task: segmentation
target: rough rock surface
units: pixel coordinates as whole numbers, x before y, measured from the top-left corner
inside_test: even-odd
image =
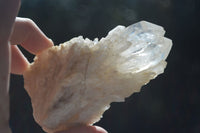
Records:
[[[166,64],[165,60],[168,55],[172,45],[172,41],[164,37],[165,32],[163,28],[145,21],[141,21],[128,27],[118,26],[109,32],[107,36],[99,41],[96,39],[93,41],[85,39],[81,36],[73,39],[58,46],[54,46],[44,51],[35,57],[34,62],[30,65],[28,69],[24,74],[25,88],[30,96],[32,102],[34,118],[42,127],[45,131],[52,132],[59,131],[82,124],[89,125],[99,121],[104,111],[108,109],[111,102],[121,102],[135,92],[139,92],[141,87],[153,79],[159,74],[163,73]]]

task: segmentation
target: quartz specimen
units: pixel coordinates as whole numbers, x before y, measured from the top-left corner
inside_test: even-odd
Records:
[[[34,62],[30,65],[28,69],[24,74],[25,89],[26,89],[31,98],[33,109],[33,114],[35,119],[42,127],[45,131],[50,132],[62,131],[71,127],[81,125],[90,125],[100,120],[101,117],[104,111],[108,109],[111,102],[121,102],[135,92],[139,92],[141,87],[157,76],[159,74],[163,73],[166,64],[165,60],[168,55],[172,45],[172,41],[164,37],[165,30],[162,27],[145,21],[142,21],[127,27],[118,26],[109,32],[107,36],[99,41],[96,39],[92,41],[88,39],[83,39],[82,36],[74,38],[58,46],[54,46],[44,51],[35,57]]]

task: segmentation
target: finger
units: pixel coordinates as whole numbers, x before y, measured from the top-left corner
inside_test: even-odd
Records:
[[[53,42],[44,35],[44,34],[37,26],[32,20],[25,18],[21,18],[17,17],[15,21],[15,23],[13,33],[10,40],[11,42],[11,44],[19,44],[27,50],[33,54],[37,54],[46,49],[49,47],[53,46]]]
[[[0,14],[1,18],[0,23],[0,45],[5,45],[3,44],[7,45],[6,41],[7,42],[8,42],[14,21],[18,11],[20,3],[20,0],[0,0]]]
[[[82,126],[78,127],[75,127],[70,129],[66,131],[60,132],[56,132],[59,133],[106,133],[108,132],[103,129],[103,128],[96,126]]]
[[[12,30],[12,26],[19,7],[20,0],[0,0],[0,14],[1,18],[0,23],[0,113],[0,132],[3,133],[9,133],[11,132],[9,128],[9,98],[8,91],[9,85],[10,59],[10,48],[8,44],[9,37]]]
[[[12,45],[11,48],[11,73],[16,74],[23,74],[24,70],[25,71],[29,64],[28,60],[27,60],[21,52],[16,45]]]

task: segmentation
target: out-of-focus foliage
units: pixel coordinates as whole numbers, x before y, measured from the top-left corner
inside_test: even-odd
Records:
[[[54,41],[56,45],[72,38],[72,37],[82,35],[91,39],[104,37],[111,29],[118,25],[123,25],[127,26],[141,20],[145,20],[165,27],[167,37],[172,39],[174,44],[171,52],[167,60],[168,64],[167,68],[164,73],[144,87],[140,93],[134,94],[123,103],[113,103],[110,110],[105,113],[103,119],[97,124],[105,128],[111,133],[161,133],[183,133],[185,132],[196,133],[200,132],[200,87],[199,83],[200,79],[199,42],[200,28],[200,4],[199,0],[30,0],[22,0],[21,9],[19,13],[19,17],[27,17],[33,19],[37,25],[41,28],[44,33]],[[23,78],[20,76],[12,75],[11,78],[10,94],[11,98],[11,118],[10,123],[13,133],[44,133],[34,121],[32,117],[32,112],[30,100],[23,88]],[[33,56],[23,50],[24,54],[32,61]]]

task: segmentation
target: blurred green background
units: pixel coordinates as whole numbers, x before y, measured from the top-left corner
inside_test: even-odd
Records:
[[[47,36],[53,40],[56,45],[66,41],[76,36],[82,35],[91,39],[105,37],[108,32],[117,25],[123,25],[127,26],[142,20],[145,20],[165,27],[167,37],[173,39],[173,45],[172,50],[167,60],[168,64],[164,74],[161,75],[147,85],[143,87],[140,93],[135,93],[123,103],[112,103],[110,110],[106,111],[101,121],[96,124],[105,128],[110,133],[200,133],[200,127],[200,57],[199,53],[200,23],[200,0],[22,0],[20,12],[18,16],[30,18],[36,23]],[[32,114],[32,110],[29,97],[23,87],[23,76],[11,75],[10,95],[11,109],[10,126],[13,133],[44,133],[40,127],[35,123]],[[25,55],[31,62],[34,56],[23,50]]]

